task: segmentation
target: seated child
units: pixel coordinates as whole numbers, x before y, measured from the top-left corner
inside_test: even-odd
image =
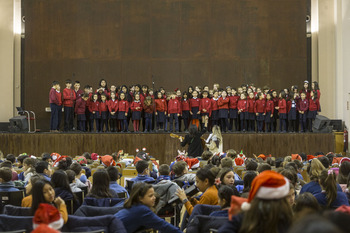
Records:
[[[76,187],[81,188],[87,187],[87,185],[83,182],[80,180],[87,180],[85,175],[83,174],[83,170],[81,165],[80,164],[75,162],[70,165],[70,169],[75,172],[75,179]],[[81,178],[84,177],[83,179]]]
[[[150,182],[154,181],[154,178],[150,177],[149,174],[149,162],[148,162],[144,160],[139,160],[136,164],[136,169],[138,173],[137,177],[131,179],[134,183],[141,182]]]
[[[110,190],[114,190],[117,193],[126,193],[127,197],[128,199],[129,197],[129,195],[126,189],[118,184],[117,181],[119,178],[119,172],[117,168],[118,167],[113,166],[109,166],[106,170],[107,170],[110,179],[110,183],[109,186]]]
[[[75,175],[76,175],[74,171],[72,170],[66,170],[66,173],[68,177],[68,181],[71,189],[73,193],[79,192],[83,191],[78,187],[77,186],[76,179]]]
[[[218,202],[221,208],[221,210],[212,212],[209,216],[222,217],[228,217],[228,209],[230,208],[231,202],[231,196],[236,195],[234,196],[239,196],[239,194],[237,190],[234,186],[227,185],[223,185],[219,188],[218,192],[218,196],[219,198]]]
[[[194,183],[196,179],[196,175],[194,174],[188,174],[188,166],[186,162],[182,161],[178,161],[173,165],[172,169],[175,174],[174,181],[188,182],[188,183],[192,184]]]
[[[19,174],[19,180],[23,180],[26,184],[30,178],[35,172],[35,168],[34,168],[36,163],[36,159],[27,157],[29,158],[27,158],[24,159],[22,168],[23,170],[24,171]]]
[[[18,180],[18,173],[15,171],[14,171],[11,161],[7,160],[5,161],[0,164],[0,168],[6,167],[11,169],[11,175],[12,173],[11,180],[12,181]]]
[[[40,180],[44,179],[43,177],[37,174],[33,174],[28,181],[27,185],[25,187],[26,194],[27,196],[23,198],[21,203],[21,207],[31,207],[32,205],[32,189],[35,183]]]
[[[2,167],[1,169],[0,167],[0,192],[10,192],[19,191],[16,187],[15,189],[14,183],[11,181],[12,177],[12,172],[10,168],[6,167]]]
[[[36,172],[37,173],[43,176],[46,180],[51,181],[51,169],[49,167],[49,163],[44,161],[40,161],[36,164],[35,168]]]

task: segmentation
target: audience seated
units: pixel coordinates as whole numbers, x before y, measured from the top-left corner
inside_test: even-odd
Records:
[[[28,181],[27,185],[25,187],[26,194],[29,196],[24,197],[22,200],[21,206],[24,207],[32,207],[32,190],[35,183],[39,180],[44,179],[43,177],[37,174],[33,174]]]
[[[118,198],[118,195],[114,190],[110,189],[110,179],[108,174],[106,170],[104,169],[98,169],[93,175],[93,184],[92,188],[86,197],[97,198],[95,199],[112,198]]]
[[[6,167],[10,169],[11,169],[12,174],[11,178],[11,182],[12,181],[18,180],[18,174],[15,170],[14,172],[13,165],[11,162],[12,161],[7,160],[5,161],[0,164],[0,168]]]
[[[43,176],[46,180],[51,181],[51,170],[49,166],[49,163],[44,161],[40,161],[36,163],[35,167],[36,173],[37,173]]]
[[[138,173],[137,177],[131,179],[134,183],[141,182],[151,182],[155,179],[149,176],[150,175],[149,166],[149,162],[148,162],[144,160],[139,160],[136,164],[135,166]]]
[[[121,193],[126,193],[126,195],[129,199],[129,195],[126,189],[117,183],[117,182],[119,178],[119,172],[117,168],[118,167],[113,166],[109,166],[107,169],[108,174],[110,179],[110,183],[109,186],[110,190],[114,190],[116,194]]]
[[[2,167],[1,169],[0,167],[0,192],[8,192],[19,191],[19,189],[15,188],[14,183],[11,181],[12,177],[12,172],[10,168],[6,167]]]
[[[190,184],[194,184],[196,175],[191,173],[188,173],[188,166],[186,162],[182,161],[178,161],[173,165],[172,169],[175,175],[173,181],[184,182],[186,182]]]
[[[75,162],[70,165],[70,169],[75,172],[75,182],[74,182],[76,187],[79,188],[83,188],[87,187],[86,182],[87,178],[83,172],[82,166],[79,163]]]
[[[35,172],[35,168],[36,160],[34,158],[30,158],[28,157],[23,160],[23,167],[22,165],[23,172],[22,172],[19,174],[18,179],[24,181],[26,184],[30,178]]]

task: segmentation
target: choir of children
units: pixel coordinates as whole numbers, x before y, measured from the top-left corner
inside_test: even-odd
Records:
[[[73,130],[74,108],[76,116],[77,124],[76,129],[83,132],[129,132],[129,124],[132,120],[133,132],[151,132],[160,130],[177,132],[182,131],[187,132],[189,124],[195,124],[203,127],[203,120],[205,116],[209,116],[209,131],[216,125],[220,126],[222,132],[245,131],[262,133],[267,132],[276,132],[279,122],[279,132],[312,132],[313,121],[320,110],[320,92],[317,81],[313,82],[310,90],[308,81],[304,82],[303,89],[299,91],[297,86],[293,86],[289,89],[285,89],[279,92],[268,87],[260,88],[253,85],[242,85],[236,89],[229,86],[225,88],[220,88],[219,84],[214,84],[211,91],[208,86],[200,87],[190,87],[182,93],[178,88],[173,92],[167,93],[163,87],[155,92],[146,85],[134,85],[129,88],[125,84],[119,87],[114,85],[108,87],[106,81],[102,79],[99,83],[98,89],[94,92],[91,86],[85,86],[84,91],[80,90],[80,82],[76,80],[73,90],[71,80],[66,80],[66,87],[61,96],[59,83],[54,81],[50,93],[51,121],[50,131],[55,132],[59,131],[61,109],[64,105],[64,132]]]

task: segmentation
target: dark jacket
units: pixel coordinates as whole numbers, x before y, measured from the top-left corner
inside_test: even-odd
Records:
[[[184,139],[181,143],[182,148],[188,144],[188,157],[192,158],[201,156],[203,152],[203,148],[201,138],[201,136],[208,130],[204,127],[201,131],[197,132],[195,136],[193,137],[189,136],[191,135],[186,135]]]
[[[83,205],[95,206],[100,207],[104,207],[119,206],[123,206],[124,202],[124,199],[120,198],[102,198],[86,197],[84,200]]]
[[[108,215],[113,215],[115,214],[122,209],[124,208],[119,206],[115,207],[100,207],[94,206],[82,205],[74,214],[75,216],[90,217]]]
[[[21,230],[25,229],[27,233],[28,232],[31,232],[33,229],[33,217],[31,216],[14,216],[4,215],[0,215],[0,232],[9,231]]]
[[[188,233],[209,233],[210,231],[210,229],[218,229],[222,226],[227,222],[228,222],[228,218],[226,217],[213,217],[202,215],[197,215],[189,224],[186,231]]]

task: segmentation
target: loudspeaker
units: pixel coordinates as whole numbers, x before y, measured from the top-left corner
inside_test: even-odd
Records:
[[[318,115],[317,115],[315,120],[314,120],[312,128],[313,132],[320,133],[331,133],[333,129],[333,128],[329,126],[330,122],[330,119],[324,116]]]
[[[29,128],[28,126],[28,122],[26,116],[17,116],[15,117],[14,117],[9,120],[10,122],[9,131],[12,132],[28,132]]]
[[[343,132],[344,131],[343,126],[343,121],[341,120],[336,119],[332,119],[331,121],[330,119],[330,126],[334,127],[333,128],[333,130],[340,132]]]

